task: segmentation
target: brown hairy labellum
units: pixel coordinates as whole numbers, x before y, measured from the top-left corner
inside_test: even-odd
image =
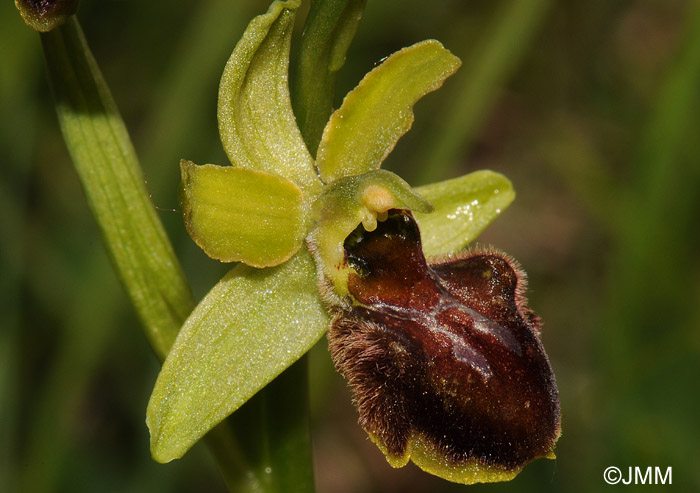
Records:
[[[409,211],[392,210],[372,233],[360,227],[345,242],[346,263],[352,270],[348,281],[349,303],[337,314],[328,332],[329,346],[336,367],[349,383],[360,415],[360,423],[395,468],[405,465],[409,459],[425,470],[449,480],[467,484],[511,479],[529,462],[540,457],[554,457],[553,450],[560,433],[560,412],[555,378],[539,338],[540,319],[526,306],[524,274],[514,260],[496,251],[474,252],[429,264],[422,253],[419,230]]]

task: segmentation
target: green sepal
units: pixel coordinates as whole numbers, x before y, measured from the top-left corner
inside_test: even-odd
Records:
[[[191,237],[210,257],[225,262],[241,261],[255,267],[267,267],[277,265],[287,260],[299,250],[306,234],[307,212],[303,194],[297,185],[287,179],[275,174],[240,167],[207,165],[200,166],[182,159],[180,197],[186,228]]]
[[[327,183],[344,176],[354,175],[377,169],[396,144],[399,138],[410,129],[414,118],[412,107],[424,95],[439,88],[447,77],[456,71],[462,62],[435,40],[427,40],[403,49],[393,54],[365,76],[358,86],[346,96],[340,108],[333,113],[324,130],[317,154],[317,166],[322,180]]]
[[[456,178],[416,188],[417,192],[431,202],[435,209],[429,215],[417,210],[414,215],[420,227],[424,254],[427,258],[448,256],[462,250],[479,235],[482,230],[495,219],[513,201],[515,194],[511,182],[503,175],[487,170],[482,170]]]
[[[159,462],[167,462],[180,457],[207,432],[238,408],[312,347],[325,332],[329,319],[319,298],[314,263],[306,247],[283,265],[266,269],[255,269],[239,263],[210,291],[185,322],[160,372],[148,405],[147,422],[151,436],[151,454]]]
[[[298,127],[292,110],[288,85],[289,52],[294,20],[294,10],[300,6],[300,0],[273,1],[267,13],[253,19],[235,48],[226,66],[220,83],[218,106],[218,120],[220,135],[224,149],[233,165],[277,173],[293,181],[312,196],[320,191],[321,183],[315,171],[314,162],[306,147]]]
[[[345,263],[343,246],[346,239],[361,223],[368,232],[376,229],[377,221],[385,218],[389,209],[408,209],[425,213],[432,211],[433,207],[425,198],[413,191],[408,183],[393,173],[385,170],[376,170],[359,175],[341,178],[326,186],[322,194],[313,206],[313,217],[317,225],[307,238],[310,247],[325,276],[331,282],[334,292],[341,297],[347,295],[347,279],[349,271]]]

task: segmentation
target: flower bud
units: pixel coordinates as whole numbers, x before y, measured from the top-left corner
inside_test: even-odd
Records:
[[[40,32],[48,32],[64,23],[70,16],[76,13],[79,1],[77,0],[15,0],[15,3],[27,25]]]
[[[514,260],[495,251],[475,252],[428,265],[422,252],[419,229],[409,211],[392,210],[374,231],[367,232],[361,226],[345,241],[345,259],[351,271],[347,282],[351,300],[337,315],[328,331],[329,345],[336,368],[349,381],[360,416],[360,423],[394,467],[403,466],[410,459],[426,471],[449,480],[467,484],[511,479],[529,462],[540,457],[554,458],[553,450],[560,433],[560,412],[555,378],[539,337],[540,320],[527,306],[525,296],[525,275]]]

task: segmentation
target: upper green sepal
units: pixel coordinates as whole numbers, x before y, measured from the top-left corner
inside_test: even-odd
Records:
[[[379,168],[382,162],[395,146],[400,137],[410,129],[414,118],[412,108],[422,96],[439,88],[447,77],[457,70],[461,62],[437,41],[427,40],[395,52],[364,77],[357,87],[346,96],[340,108],[333,113],[325,128],[318,151],[316,164],[322,180],[327,183],[344,176],[356,175]]]
[[[299,250],[307,231],[307,208],[302,191],[292,181],[275,174],[240,167],[207,165],[200,166],[182,159],[180,197],[186,228],[193,239],[210,257],[226,262],[241,261],[253,267],[265,267],[277,265],[287,260]]]
[[[314,162],[305,145],[292,110],[288,85],[289,52],[294,21],[294,12],[300,5],[300,0],[274,1],[266,13],[255,18],[251,21],[228,61],[221,79],[217,112],[220,135],[224,149],[232,164],[280,174],[296,183],[307,193],[314,194],[320,191],[321,184],[314,167]]]
[[[513,200],[515,195],[511,182],[503,175],[487,170],[481,170],[456,178],[416,188],[417,192],[431,202],[435,208],[429,215],[417,210],[414,215],[420,227],[424,254],[427,258],[449,256],[462,250],[478,236],[485,227],[498,217]]]

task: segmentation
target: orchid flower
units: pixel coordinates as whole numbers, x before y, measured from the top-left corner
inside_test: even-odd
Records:
[[[333,360],[353,390],[362,426],[394,467],[411,461],[432,474],[461,483],[507,480],[534,458],[551,457],[559,432],[559,405],[553,373],[539,339],[539,320],[526,305],[524,275],[512,258],[494,251],[465,253],[465,248],[515,197],[510,181],[496,172],[480,171],[455,179],[415,188],[380,166],[413,121],[412,107],[422,96],[440,87],[461,62],[436,40],[423,41],[386,57],[350,92],[325,125],[315,157],[308,150],[293,112],[287,80],[293,20],[300,0],[274,1],[267,12],[252,20],[225,67],[219,91],[218,118],[221,140],[231,165],[196,164],[182,160],[180,197],[186,227],[193,240],[211,257],[223,262],[237,262],[201,301],[184,324],[160,372],[146,412],[154,459],[165,462],[181,457],[192,445],[307,352],[327,331]]]

